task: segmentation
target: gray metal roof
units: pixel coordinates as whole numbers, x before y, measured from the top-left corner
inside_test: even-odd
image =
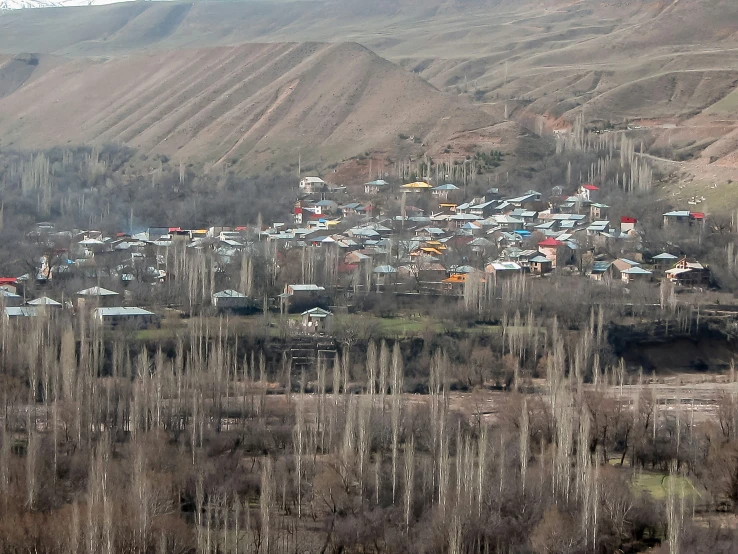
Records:
[[[136,307],[104,307],[95,309],[95,315],[102,317],[119,317],[123,316],[127,317],[134,316],[132,317],[141,316],[154,316],[154,313],[144,309]]]

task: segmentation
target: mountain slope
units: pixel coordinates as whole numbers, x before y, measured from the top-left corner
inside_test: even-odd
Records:
[[[64,144],[115,142],[130,145],[147,154],[162,154],[192,163],[237,165],[251,169],[295,162],[299,151],[303,160],[324,166],[372,150],[397,146],[399,134],[420,136],[428,144],[443,142],[456,133],[492,125],[496,120],[455,97],[440,92],[425,82],[356,44],[275,43],[204,49],[160,52],[101,60],[43,57],[35,72],[22,85],[0,99],[0,135],[3,145],[42,147]]]

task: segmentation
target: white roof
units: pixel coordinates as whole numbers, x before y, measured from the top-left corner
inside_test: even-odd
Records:
[[[310,183],[324,183],[324,182],[321,178],[317,177],[306,177],[302,179],[303,182]]]
[[[213,296],[217,298],[246,298],[246,295],[231,289],[221,291],[214,294]]]
[[[494,269],[494,271],[519,271],[522,269],[521,266],[514,262],[491,262],[487,267],[488,273],[490,268]]]
[[[328,311],[318,307],[305,311],[300,315],[309,315],[312,317],[325,318],[332,313]]]
[[[78,292],[77,294],[81,296],[111,296],[118,295],[118,293],[98,286],[90,288]]]
[[[6,307],[4,311],[7,317],[30,317],[37,316],[37,309],[34,307],[30,307],[26,306],[24,307]]]
[[[27,302],[28,305],[33,306],[39,306],[43,305],[52,306],[62,306],[62,304],[50,298],[46,297],[40,297],[42,298],[35,299]]]
[[[102,317],[136,316],[151,316],[155,315],[154,313],[144,309],[136,307],[105,307],[103,308],[98,308],[94,311],[96,315]]]
[[[621,272],[624,274],[633,275],[642,275],[651,274],[652,272],[637,266],[635,266]]]
[[[294,291],[324,291],[325,289],[324,287],[313,284],[294,284],[288,286]]]

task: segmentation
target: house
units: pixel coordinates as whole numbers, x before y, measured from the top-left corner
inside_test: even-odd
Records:
[[[522,219],[508,215],[498,215],[493,218],[500,227],[502,229],[506,231],[511,232],[524,229],[525,223]]]
[[[704,223],[705,218],[705,214],[701,212],[692,212],[688,210],[678,210],[669,212],[663,214],[663,222],[665,228],[684,227]]]
[[[588,183],[580,186],[577,192],[577,196],[583,199],[594,203],[597,199],[599,194],[599,187]]]
[[[434,262],[420,262],[417,267],[417,277],[418,281],[426,283],[435,283],[442,282],[446,277],[446,269],[440,263]]]
[[[649,282],[652,278],[652,272],[648,270],[642,268],[638,266],[634,266],[621,272],[621,277],[622,281],[626,283],[637,282]]]
[[[324,287],[313,284],[295,284],[291,285],[285,285],[285,294],[292,296],[308,296],[313,294],[320,293],[325,291]]]
[[[397,283],[398,271],[397,269],[390,265],[379,265],[372,270],[374,281],[377,287],[392,285]]]
[[[486,283],[486,280],[483,274],[473,269],[467,273],[454,273],[442,281],[443,291],[448,294],[455,294],[459,295],[463,294],[468,279],[478,279],[482,283]]]
[[[553,270],[566,264],[568,253],[567,255],[568,246],[563,242],[550,237],[538,243],[539,252],[545,257],[551,261]]]
[[[447,200],[449,195],[455,192],[460,190],[460,188],[452,184],[445,184],[433,188],[431,192],[433,196],[443,200]]]
[[[360,212],[364,210],[364,207],[359,203],[350,203],[340,206],[341,214],[345,217],[349,217],[353,216],[360,215]]]
[[[492,262],[485,267],[485,273],[493,276],[495,280],[510,278],[522,274],[522,267],[517,263],[507,261],[509,262]]]
[[[698,262],[688,262],[686,258],[682,258],[676,262],[673,268],[665,271],[665,275],[669,281],[677,285],[682,286],[689,287],[707,285],[709,282],[710,274],[708,269]]]
[[[379,179],[371,182],[365,183],[364,186],[365,193],[369,195],[376,195],[389,188],[389,183],[383,180]]]
[[[216,308],[224,310],[233,309],[242,309],[250,307],[251,303],[250,299],[245,295],[235,290],[229,289],[212,294],[212,305]]]
[[[302,327],[306,332],[315,333],[322,333],[329,332],[332,328],[333,313],[318,307],[316,307],[306,311],[301,314],[302,320]]]
[[[325,181],[318,177],[305,177],[300,181],[299,185],[299,189],[301,193],[307,194],[311,194],[316,191],[323,189],[326,185]]]
[[[496,200],[500,200],[501,196],[500,192],[498,188],[491,188],[485,192],[484,199],[486,201]]]
[[[4,289],[0,289],[0,299],[3,305],[11,307],[17,307],[21,306],[23,302],[21,296],[17,294],[8,291]]]
[[[529,209],[533,209],[537,207],[537,203],[541,202],[542,194],[539,192],[533,190],[529,190],[521,196],[514,198],[509,199],[505,202],[513,207]]]
[[[36,307],[26,306],[10,306],[4,308],[3,316],[8,320],[17,320],[22,318],[35,317],[38,315],[38,310]]]
[[[494,200],[490,201],[484,202],[472,205],[469,206],[468,211],[469,214],[475,215],[482,219],[486,218],[492,215],[498,202]]]
[[[292,308],[297,307],[298,309],[302,306],[311,304],[315,305],[325,295],[325,288],[314,284],[294,284],[290,285],[286,285],[283,294],[279,295],[282,309]]]
[[[662,253],[655,256],[653,256],[651,260],[655,270],[662,271],[666,269],[671,267],[680,258],[672,254],[666,253]]]
[[[94,320],[100,324],[113,327],[122,326],[130,327],[139,329],[148,327],[159,323],[159,319],[157,315],[147,310],[136,307],[101,307],[94,310]]]
[[[338,204],[331,200],[324,199],[317,202],[313,205],[314,213],[317,215],[327,215],[336,213],[338,210]]]
[[[601,233],[605,233],[609,231],[610,226],[609,221],[605,220],[601,221],[596,221],[592,223],[587,227],[586,231],[587,235],[594,236],[592,235],[597,235]]]
[[[607,218],[609,213],[609,206],[605,204],[595,202],[590,205],[590,220],[602,220]]]
[[[612,272],[614,277],[618,279],[622,279],[622,274],[626,271],[636,267],[640,267],[642,265],[640,263],[626,258],[619,258],[612,262],[613,269]]]
[[[0,290],[4,290],[8,292],[15,293],[19,292],[17,290],[18,286],[18,282],[17,278],[0,278]]]
[[[621,219],[621,233],[628,233],[635,230],[635,227],[637,223],[637,219],[632,217],[622,216]]]
[[[552,261],[548,258],[542,255],[539,255],[529,259],[528,263],[531,273],[538,275],[544,275],[551,272],[553,268]]]
[[[613,274],[613,261],[595,261],[593,264],[589,275],[590,279],[597,281],[602,281],[608,278],[611,278]]]
[[[101,306],[112,306],[117,301],[118,293],[98,286],[87,289],[85,289],[76,293],[78,300],[78,305],[91,305],[96,307]]]

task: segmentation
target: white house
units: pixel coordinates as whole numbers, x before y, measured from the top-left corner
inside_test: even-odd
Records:
[[[327,184],[320,177],[305,177],[300,181],[299,186],[300,191],[306,194],[310,194],[316,190],[320,189]]]

